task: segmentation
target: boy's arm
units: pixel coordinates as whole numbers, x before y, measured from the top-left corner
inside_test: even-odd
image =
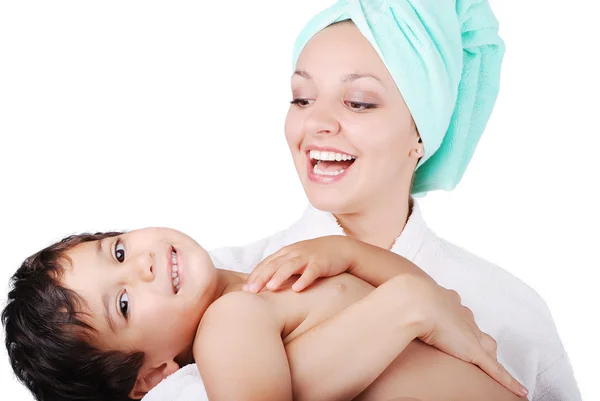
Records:
[[[259,292],[265,287],[271,290],[276,290],[293,275],[301,275],[291,288],[297,291],[301,291],[317,279],[321,277],[330,277],[347,272],[376,287],[396,276],[404,274],[409,274],[433,281],[423,270],[405,258],[388,250],[345,236],[328,236],[299,242],[285,247],[260,262],[249,276],[244,289],[253,292]]]
[[[376,287],[401,274],[413,274],[434,281],[425,272],[416,265],[407,259],[403,257],[385,249],[358,241],[343,242],[344,252],[350,252],[352,262],[347,272],[355,276]]]
[[[280,327],[262,299],[252,294],[235,291],[220,298],[212,304],[206,312],[198,329],[193,348],[194,357],[206,389],[210,401],[229,400],[283,401],[292,399],[292,393],[290,371],[285,349],[281,337]]]

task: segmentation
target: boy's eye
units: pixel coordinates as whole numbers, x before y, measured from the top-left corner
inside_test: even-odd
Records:
[[[115,245],[115,257],[119,263],[122,263],[125,259],[125,249],[123,243],[119,240],[118,239]]]
[[[119,301],[119,309],[124,317],[127,318],[128,314],[128,296],[126,292],[125,292],[120,296]]]

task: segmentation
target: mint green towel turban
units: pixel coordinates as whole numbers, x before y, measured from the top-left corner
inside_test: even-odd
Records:
[[[303,48],[314,35],[335,22],[351,19],[376,50],[394,79],[411,112],[422,139],[425,152],[416,170],[413,193],[417,194],[435,190],[453,190],[462,177],[490,116],[498,94],[501,65],[504,53],[504,43],[498,35],[498,23],[487,0],[340,0],[332,6],[314,17],[302,31],[296,41],[293,58],[294,67]]]

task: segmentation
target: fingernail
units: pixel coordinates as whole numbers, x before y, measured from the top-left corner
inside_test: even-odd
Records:
[[[267,286],[268,289],[273,290],[275,287],[275,282],[272,280],[268,282],[266,286]]]
[[[521,385],[521,392],[522,396],[526,396],[528,395],[528,391],[525,387]]]
[[[248,291],[249,288],[247,284],[245,284],[242,286],[242,290],[244,291]]]
[[[256,292],[254,293],[258,292],[259,288],[257,287],[259,287],[257,283],[253,283],[251,284],[250,284],[249,288],[251,292]]]

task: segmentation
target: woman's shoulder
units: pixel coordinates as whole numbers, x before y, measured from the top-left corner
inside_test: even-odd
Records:
[[[415,263],[419,266],[423,265],[423,269],[441,284],[448,284],[454,286],[464,282],[473,292],[504,293],[514,302],[523,306],[523,302],[541,312],[549,311],[546,302],[532,287],[510,272],[494,263],[463,248],[431,233],[425,241],[417,256]]]
[[[460,294],[463,304],[474,312],[478,326],[497,340],[503,347],[499,348],[499,353],[519,377],[526,381],[526,385],[533,388],[537,376],[563,356],[565,351],[555,323],[547,303],[533,288],[511,273],[493,263],[431,233],[419,251],[415,263],[424,269],[442,286],[456,290]]]
[[[288,245],[304,240],[331,235],[343,235],[343,232],[337,223],[334,217],[329,213],[320,211],[309,205],[305,210],[301,217],[287,228],[266,237],[243,246],[224,247],[212,250],[209,253],[216,267],[225,269],[234,270],[246,273],[251,272],[258,263],[271,254]]]
[[[508,271],[487,260],[443,239],[433,235],[425,243],[418,257],[417,265],[421,266],[442,286],[456,290],[460,294],[464,304],[473,311],[481,328],[499,338],[505,335],[513,336],[518,333],[518,338],[528,344],[536,344],[540,349],[540,358],[552,360],[564,353],[564,348],[558,334],[556,326],[547,303],[532,287]],[[540,361],[543,366],[546,361]]]
[[[216,268],[232,270],[247,273],[251,272],[256,265],[262,260],[266,249],[273,240],[279,233],[266,237],[248,244],[228,247],[222,247],[211,250],[209,254]]]

